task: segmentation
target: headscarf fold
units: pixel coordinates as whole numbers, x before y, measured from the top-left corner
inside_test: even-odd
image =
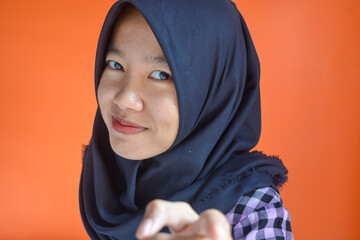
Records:
[[[155,199],[162,199],[172,201],[187,201],[198,212],[211,208],[216,208],[226,214],[243,194],[260,187],[270,186],[275,189],[286,181],[287,170],[278,158],[267,156],[259,152],[249,152],[258,142],[261,129],[260,92],[259,88],[260,68],[258,57],[245,22],[234,3],[228,0],[120,0],[113,5],[106,18],[99,38],[95,66],[95,87],[96,93],[104,67],[108,44],[112,35],[112,30],[126,3],[134,5],[143,15],[156,37],[169,64],[174,81],[178,98],[180,119],[177,137],[171,148],[159,155],[139,161],[125,159],[115,153],[110,146],[108,132],[98,107],[96,114],[90,144],[84,153],[79,195],[81,217],[87,232],[92,239],[135,239],[135,231],[143,216],[146,204]]]

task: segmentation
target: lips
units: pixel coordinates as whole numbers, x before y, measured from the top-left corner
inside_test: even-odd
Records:
[[[122,119],[112,116],[112,126],[114,130],[120,133],[127,135],[136,134],[146,130],[146,128],[130,122],[128,122]]]

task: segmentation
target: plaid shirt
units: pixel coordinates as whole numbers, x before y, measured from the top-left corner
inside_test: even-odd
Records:
[[[290,224],[290,216],[288,212],[284,207],[281,199],[278,193],[273,189],[269,187],[265,187],[253,191],[242,196],[234,207],[226,215],[226,217],[231,224],[234,240],[265,240],[293,240],[293,237]]]

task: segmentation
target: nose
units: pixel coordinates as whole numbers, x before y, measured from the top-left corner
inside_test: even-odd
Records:
[[[141,111],[142,110],[144,105],[141,96],[141,91],[140,87],[138,83],[135,82],[139,81],[135,79],[131,79],[127,78],[129,79],[124,79],[124,81],[122,85],[117,93],[114,98],[114,102],[118,107],[124,111],[131,110],[137,111]]]

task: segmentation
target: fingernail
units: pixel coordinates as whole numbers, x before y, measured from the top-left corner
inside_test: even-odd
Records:
[[[145,237],[151,234],[151,230],[153,223],[152,219],[150,218],[146,218],[148,219],[144,219],[142,224],[140,224],[141,226],[139,229],[139,230],[136,234],[137,239],[138,238]]]

